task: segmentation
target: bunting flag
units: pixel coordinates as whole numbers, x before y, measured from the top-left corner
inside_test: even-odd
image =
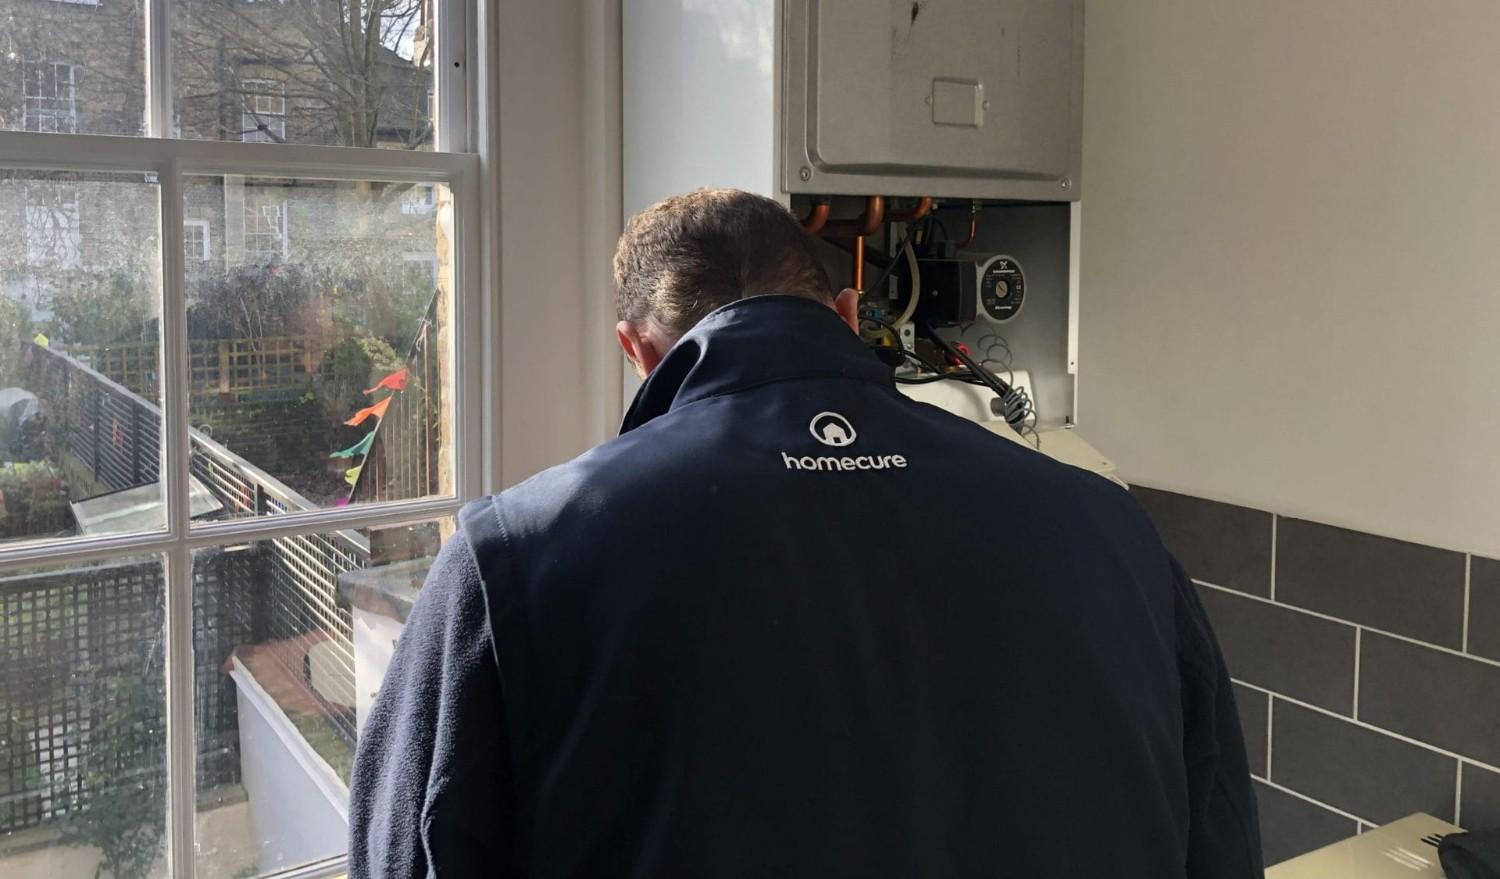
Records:
[[[373,444],[375,437],[375,431],[372,431],[354,445],[346,449],[331,454],[330,458],[351,458],[368,454]]]
[[[357,411],[352,417],[343,423],[348,426],[357,427],[371,417],[378,419],[383,418],[393,398],[389,396],[375,404]]]
[[[364,391],[365,395],[372,394],[381,389],[386,389],[396,392],[404,390],[408,383],[410,377],[408,368],[403,368],[384,377],[373,387]]]
[[[349,469],[345,473],[344,479],[347,484],[352,487],[356,484],[363,465],[359,465]]]

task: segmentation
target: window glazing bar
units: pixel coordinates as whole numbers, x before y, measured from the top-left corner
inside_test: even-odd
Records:
[[[188,371],[183,230],[183,177],[179,163],[170,161],[159,174],[161,269],[160,363],[162,412],[162,485],[168,535],[176,538],[185,534],[189,526],[189,438],[186,400]],[[173,879],[194,879],[195,766],[193,732],[194,694],[192,644],[193,587],[191,550],[178,540],[166,555],[166,635],[167,697],[168,861]]]

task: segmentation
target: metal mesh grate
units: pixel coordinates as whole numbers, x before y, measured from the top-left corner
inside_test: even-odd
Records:
[[[151,562],[109,565],[0,579],[0,718],[5,746],[0,747],[0,832],[24,828],[76,814],[87,807],[90,798],[101,786],[138,783],[131,775],[159,775],[163,770],[164,736],[150,734],[164,729],[162,634],[164,607],[160,565]],[[107,718],[112,729],[125,724],[144,734],[131,737],[132,752],[112,751],[111,762],[125,771],[103,775],[87,759],[93,733]]]
[[[158,783],[162,774],[165,719],[162,685],[163,581],[159,563],[147,561],[0,578],[0,834],[77,815],[112,785]],[[204,788],[237,781],[239,772],[238,727],[235,687],[222,669],[236,645],[288,642],[305,635],[318,635],[334,645],[334,673],[353,681],[352,616],[337,598],[337,575],[369,564],[369,542],[356,532],[275,537],[256,546],[197,553],[194,565],[194,669],[198,783]],[[156,406],[66,355],[33,345],[26,357],[54,434],[60,429],[67,448],[110,488],[124,488],[158,479],[160,412]],[[192,432],[189,470],[236,515],[264,515],[313,508],[311,503],[204,434]],[[88,771],[90,732],[106,714],[118,730],[120,694],[131,694],[130,728],[150,731],[135,752],[110,756],[129,765],[105,779]],[[352,747],[356,735],[352,711],[308,690],[340,736]],[[294,678],[302,677],[301,655],[290,651],[279,659]],[[100,682],[136,681],[135,687]]]

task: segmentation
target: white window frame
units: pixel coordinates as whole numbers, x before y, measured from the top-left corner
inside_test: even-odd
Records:
[[[209,261],[212,257],[211,233],[209,220],[190,218],[183,221],[184,231],[185,259],[186,257],[187,229],[195,229],[201,232],[201,243],[194,261],[204,262]]]
[[[423,215],[430,214],[435,208],[435,188],[429,184],[422,184],[411,188],[401,198],[401,213],[411,215]]]
[[[15,542],[0,545],[0,575],[22,569],[151,555],[164,562],[166,588],[167,726],[167,865],[171,879],[197,879],[192,560],[195,549],[301,534],[410,525],[455,515],[464,503],[498,487],[498,302],[482,292],[495,286],[497,206],[481,202],[480,193],[495,193],[493,109],[495,9],[476,0],[436,3],[437,29],[433,68],[439,116],[432,151],[175,139],[170,53],[171,0],[146,0],[147,137],[0,131],[0,169],[139,174],[158,183],[162,289],[160,387],[163,410],[161,468],[166,509],[166,526],[154,532]],[[230,175],[444,185],[451,193],[435,207],[452,247],[450,310],[444,318],[452,336],[447,367],[453,382],[453,491],[446,496],[301,511],[277,516],[201,523],[189,522],[188,338],[186,322],[185,179],[192,175]],[[342,855],[277,875],[311,879],[345,873],[347,858]],[[484,120],[474,118],[479,95],[486,95]]]
[[[77,132],[76,67],[71,63],[41,59],[37,60],[26,60],[21,63],[23,120],[22,129],[28,131],[72,134]],[[33,93],[33,88],[40,85],[41,78],[33,75],[45,67],[51,67],[52,94],[44,94],[38,89]],[[55,127],[59,121],[64,122],[65,130]],[[66,79],[60,76],[61,70],[66,70]],[[66,94],[59,93],[66,82]],[[45,124],[51,127],[41,127]]]
[[[276,256],[285,259],[290,256],[289,211],[289,201],[283,194],[274,199],[263,199],[259,193],[254,199],[249,194],[255,191],[256,187],[246,187],[245,205],[242,213],[244,249],[247,260],[256,257]],[[252,248],[250,243],[252,238],[269,237],[274,235],[278,245],[274,249]],[[276,208],[277,213],[274,223],[275,231],[269,231],[271,224],[258,225],[268,218],[267,208]]]
[[[23,189],[24,216],[23,235],[25,239],[26,263],[35,266],[49,265],[65,269],[77,269],[82,267],[82,225],[80,195],[77,186],[66,182],[34,181],[26,184]],[[48,228],[48,234],[54,238],[44,251],[35,249],[31,237],[35,228],[44,225]]]
[[[286,138],[286,117],[287,103],[285,82],[267,77],[250,77],[241,80],[243,110],[241,116],[241,138],[243,142],[270,143],[284,142]],[[254,91],[251,86],[265,86],[265,91]]]

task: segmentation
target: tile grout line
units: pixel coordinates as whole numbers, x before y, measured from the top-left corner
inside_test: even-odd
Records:
[[[1375,725],[1363,720],[1358,720],[1329,709],[1302,701],[1237,678],[1231,678],[1232,681],[1253,691],[1270,694],[1281,701],[1334,718],[1432,752],[1461,761],[1491,772],[1500,773],[1500,767],[1410,737]]]
[[[1359,720],[1359,707],[1360,685],[1362,627],[1356,626],[1355,633],[1354,653],[1352,719]]]
[[[1461,652],[1468,654],[1470,611],[1470,604],[1473,554],[1465,554],[1465,561],[1463,607],[1463,614],[1461,636]]]
[[[1376,826],[1374,823],[1341,809],[1313,798],[1309,796],[1271,781],[1263,781],[1267,786],[1339,815],[1347,819],[1357,822],[1362,822]]]
[[[1466,653],[1454,648],[1425,641],[1371,626],[1356,623],[1324,613],[1281,602],[1274,602],[1267,598],[1209,582],[1195,579],[1193,583],[1227,594],[1350,627],[1360,627],[1379,635],[1437,651],[1461,658],[1500,668],[1500,660],[1492,659],[1481,655]]]
[[[1272,766],[1272,736],[1274,705],[1275,697],[1270,693],[1266,692],[1267,708],[1266,735],[1266,780],[1270,781]]]
[[[1275,602],[1276,594],[1277,552],[1279,515],[1272,513],[1270,569],[1270,600]]]
[[[1455,791],[1454,814],[1453,823],[1461,827],[1461,808],[1462,802],[1461,797],[1462,791],[1463,769],[1464,761],[1461,757],[1457,764],[1455,783]]]

